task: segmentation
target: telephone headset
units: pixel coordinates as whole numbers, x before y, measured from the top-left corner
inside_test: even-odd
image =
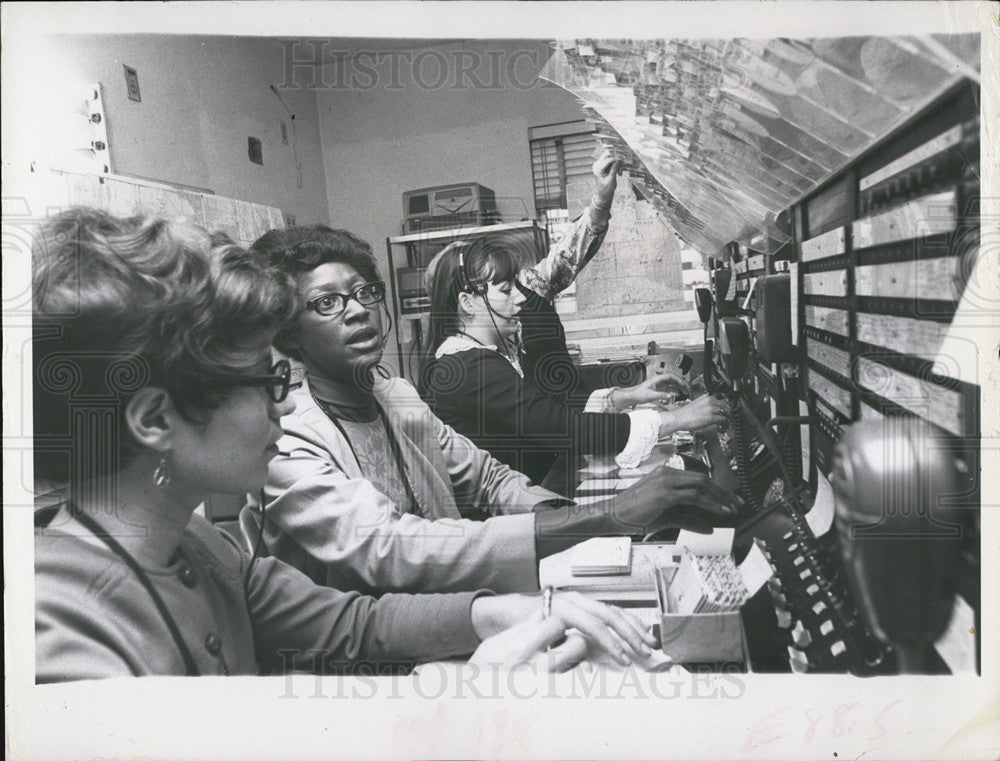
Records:
[[[465,264],[464,253],[465,245],[457,249],[457,275],[459,290],[481,296],[498,337],[504,342],[506,351],[503,353],[512,352],[516,357],[518,350],[516,343],[503,336],[497,324],[496,317],[499,316],[508,321],[514,319],[515,315],[505,315],[494,310],[487,295],[488,291],[488,283],[481,281],[473,281],[469,276]],[[469,244],[468,248],[472,248],[473,244]]]
[[[378,302],[385,315],[386,321],[386,325],[380,340],[383,349],[387,343],[393,327],[393,323],[392,316],[385,303],[385,296]]]
[[[487,292],[488,286],[485,282],[479,281],[472,281],[468,274],[465,264],[463,249],[468,246],[463,246],[458,248],[457,254],[458,260],[458,269],[459,287],[461,291],[472,293],[484,296]]]

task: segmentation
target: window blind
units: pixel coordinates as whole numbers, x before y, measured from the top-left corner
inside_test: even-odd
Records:
[[[530,142],[534,191],[536,209],[540,213],[550,209],[567,209],[567,188],[576,183],[588,184],[596,141],[586,122],[576,122],[563,125],[552,125],[566,128],[566,133],[532,138]],[[553,131],[549,128],[532,128],[532,135],[538,130]]]

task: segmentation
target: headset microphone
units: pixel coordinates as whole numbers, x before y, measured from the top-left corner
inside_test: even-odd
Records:
[[[508,315],[495,311],[488,298],[488,284],[483,282],[474,282],[469,277],[465,266],[463,249],[459,248],[457,252],[459,286],[461,290],[481,296],[498,337],[505,345],[506,353],[511,350],[517,355],[519,348],[518,343],[504,336],[496,322],[496,318],[500,317],[507,322],[511,322],[517,317],[516,313]]]
[[[384,298],[379,303],[386,316],[386,324],[384,332],[380,339],[381,347],[384,348],[387,344],[393,328],[393,322],[391,314],[386,305]]]

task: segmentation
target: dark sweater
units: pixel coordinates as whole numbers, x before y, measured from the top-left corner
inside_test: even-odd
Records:
[[[567,349],[564,327],[552,301],[542,297],[518,282],[517,287],[527,297],[519,311],[523,352],[520,361],[525,379],[556,400],[567,403],[571,408],[582,411],[595,387],[590,387],[581,376]]]
[[[570,497],[575,483],[575,468],[583,454],[617,455],[627,443],[630,427],[629,416],[621,414],[585,413],[560,401],[519,376],[508,361],[490,349],[474,348],[433,359],[425,369],[425,399],[438,417],[510,467],[522,472],[536,483],[541,483],[559,458],[561,464],[545,484],[547,488]]]

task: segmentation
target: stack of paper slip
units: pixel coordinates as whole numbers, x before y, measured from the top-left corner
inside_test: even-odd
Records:
[[[695,555],[685,549],[678,569],[668,589],[667,594],[671,612],[683,614],[724,612],[738,610],[746,600],[748,593],[741,574],[732,557],[727,555]]]
[[[628,574],[631,567],[631,540],[627,537],[600,537],[587,540],[574,548],[571,563],[571,573],[576,576],[613,575]]]

